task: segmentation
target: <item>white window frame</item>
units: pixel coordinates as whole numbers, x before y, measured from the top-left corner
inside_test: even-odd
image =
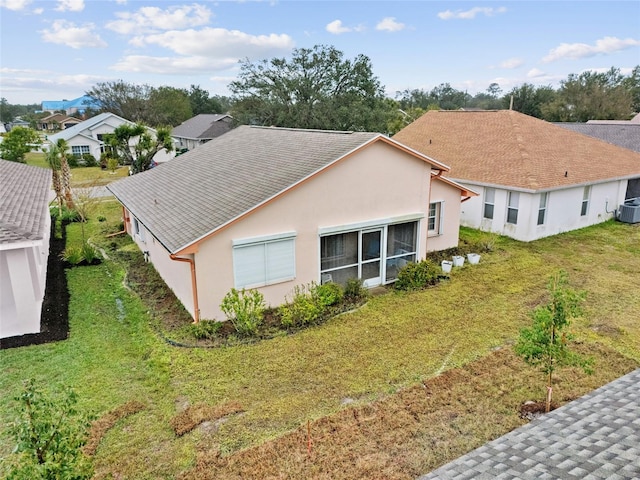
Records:
[[[132,220],[134,237],[140,241],[144,243],[146,243],[146,238],[144,230],[144,227],[143,227],[135,216],[132,216]]]
[[[585,186],[583,192],[583,196],[581,204],[581,217],[587,216],[589,212],[589,207],[591,191],[591,187],[592,186],[589,185]]]
[[[507,212],[506,219],[506,223],[510,224],[517,225],[518,221],[519,205],[519,192],[509,191],[508,193]],[[510,221],[510,214],[515,210],[515,221]]]
[[[427,230],[429,236],[436,236],[444,234],[444,201],[430,202],[427,220]]]
[[[542,192],[540,195],[539,206],[538,210],[537,223],[538,226],[546,224],[546,217],[548,202],[549,192]]]
[[[233,240],[233,255],[234,285],[236,289],[250,289],[290,281],[296,278],[295,244],[296,232],[289,232],[280,234]],[[274,265],[270,263],[275,255],[284,255],[285,264]],[[254,261],[249,261],[247,255],[254,255]],[[252,274],[256,280],[249,280]],[[245,269],[254,268],[253,272]],[[246,275],[243,271],[247,271]]]
[[[485,187],[484,195],[483,210],[483,218],[493,220],[495,213],[495,194],[496,188]],[[487,206],[492,206],[491,216],[486,216]]]
[[[77,155],[81,156],[85,154],[90,154],[90,146],[88,145],[75,145],[71,146],[71,151],[73,155]]]

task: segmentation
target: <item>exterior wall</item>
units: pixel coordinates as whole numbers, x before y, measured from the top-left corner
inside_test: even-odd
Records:
[[[68,141],[69,148],[68,151],[69,153],[73,152],[71,147],[75,146],[79,146],[88,145],[90,149],[89,153],[95,157],[98,161],[100,159],[101,151],[101,143],[97,139],[89,138],[82,136],[75,136]]]
[[[462,205],[461,200],[461,193],[459,189],[438,180],[434,177],[432,181],[430,203],[439,202],[443,202],[443,209],[442,230],[437,234],[430,234],[427,239],[426,251],[436,251],[443,250],[457,246],[459,241],[460,214]]]
[[[0,338],[40,332],[41,309],[45,291],[47,265],[49,249],[50,219],[45,227],[45,239],[14,246],[18,248],[0,249]],[[47,211],[46,219],[50,218]]]
[[[191,272],[189,263],[185,262],[172,260],[169,256],[169,253],[160,242],[158,242],[142,224],[138,223],[139,227],[141,231],[141,235],[136,235],[133,228],[134,218],[130,212],[127,212],[126,228],[128,232],[142,252],[146,252],[147,259],[153,263],[154,267],[172,290],[188,311],[194,316],[194,308],[191,284]]]
[[[516,225],[506,223],[508,194],[509,190],[495,188],[494,220],[483,218],[485,186],[466,184],[482,194],[462,204],[461,219],[462,225],[498,233],[523,241],[529,241],[593,225],[613,218],[615,209],[624,201],[627,180],[620,180],[591,185],[590,199],[586,216],[580,216],[584,190],[584,185],[548,192],[546,219],[544,225],[537,225],[538,211],[541,193],[520,192],[518,219]]]
[[[428,211],[430,180],[430,165],[385,144],[375,143],[321,173],[304,184],[259,209],[246,218],[233,224],[204,242],[196,255],[198,292],[201,318],[222,320],[225,316],[218,310],[221,300],[234,284],[233,255],[232,241],[241,239],[295,231],[295,280],[259,288],[268,304],[276,306],[284,302],[294,285],[320,281],[319,229],[379,220],[382,225],[386,219],[412,214],[420,215],[418,234],[418,257],[423,259],[426,249],[426,215]]]

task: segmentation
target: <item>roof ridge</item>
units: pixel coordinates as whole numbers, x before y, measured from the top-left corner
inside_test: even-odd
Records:
[[[249,128],[262,129],[271,130],[294,131],[302,132],[319,133],[349,134],[358,133],[376,133],[374,132],[360,132],[352,131],[332,130],[310,129],[290,127],[265,126],[255,125],[249,125]]]

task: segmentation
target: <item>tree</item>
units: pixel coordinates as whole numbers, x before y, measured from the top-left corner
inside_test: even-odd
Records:
[[[0,158],[7,160],[25,163],[25,155],[42,144],[41,138],[36,131],[31,128],[16,126],[3,136],[3,140],[0,144]]]
[[[508,94],[504,96],[502,102],[504,108],[510,108],[513,98],[513,110],[517,111],[521,113],[539,118],[543,118],[542,111],[544,105],[552,103],[556,97],[556,92],[552,87],[548,86],[535,87],[534,85],[526,83],[518,87],[514,87]]]
[[[191,85],[188,94],[193,115],[204,114],[216,114],[225,113],[229,110],[230,104],[230,99],[222,96],[210,96],[208,91],[203,89],[199,86]]]
[[[637,65],[632,71],[631,75],[624,80],[623,81],[625,88],[629,90],[632,98],[632,111],[636,113],[640,112],[640,65]]]
[[[163,149],[169,152],[173,150],[173,141],[171,137],[171,130],[167,127],[159,127],[154,135],[146,126],[139,124],[133,125],[127,124],[123,124],[116,128],[113,133],[105,135],[105,143],[113,148],[120,158],[123,164],[130,165],[132,174],[138,173],[151,169],[154,155]]]
[[[149,100],[152,89],[150,85],[139,85],[126,82],[122,79],[117,81],[101,82],[97,84],[85,94],[95,99],[101,106],[101,112],[110,112],[134,122],[148,122],[149,110]]]
[[[71,173],[69,164],[67,158],[68,144],[66,140],[59,138],[55,144],[50,147],[46,155],[47,161],[53,172],[53,186],[59,206],[60,211],[63,203],[64,203],[68,209],[74,209],[74,204],[71,189]]]
[[[266,59],[253,63],[248,60],[241,61],[239,78],[230,84],[229,88],[235,96],[231,113],[238,123],[336,130],[354,130],[385,131],[389,112],[386,108],[383,90],[377,78],[373,76],[371,63],[368,57],[359,54],[354,60],[344,59],[343,53],[331,46],[316,45],[312,48],[295,49],[290,60],[283,58]]]
[[[151,90],[149,97],[149,105],[147,117],[143,120],[151,126],[169,125],[175,126],[180,124],[193,116],[190,99],[186,90],[166,86],[162,86]]]
[[[585,295],[569,287],[567,272],[561,271],[551,277],[548,286],[551,298],[548,304],[536,307],[531,316],[534,324],[530,327],[522,329],[515,347],[516,354],[522,357],[527,364],[537,367],[547,376],[547,386],[546,413],[550,410],[553,382],[553,374],[558,368],[568,366],[579,366],[587,373],[591,373],[592,360],[584,357],[570,350],[569,346],[573,336],[565,330],[570,326],[572,319],[582,314],[581,305]]]
[[[8,458],[9,466],[6,478],[18,480],[54,480],[78,480],[89,479],[93,474],[93,468],[89,458],[80,450],[86,442],[90,419],[76,410],[77,396],[71,389],[67,389],[61,398],[55,398],[45,395],[32,378],[25,383],[24,389],[16,400],[19,411],[19,418],[9,425],[9,432],[14,438],[17,444],[13,454]]]

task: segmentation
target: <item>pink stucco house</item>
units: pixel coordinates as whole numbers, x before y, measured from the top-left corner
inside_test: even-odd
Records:
[[[258,288],[272,306],[280,305],[296,284],[332,281],[341,283],[350,278],[361,278],[368,287],[393,282],[401,265],[424,257],[427,251],[445,249],[457,245],[461,202],[476,193],[442,176],[448,167],[381,134],[241,126],[155,169],[114,182],[108,188],[124,206],[125,225],[128,232],[195,319],[223,319],[218,305],[231,288]]]

